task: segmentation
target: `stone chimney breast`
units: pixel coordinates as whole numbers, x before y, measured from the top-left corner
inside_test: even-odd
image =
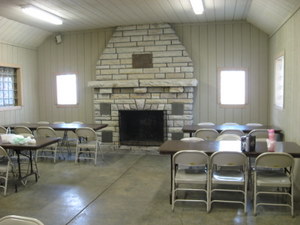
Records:
[[[193,118],[192,114],[194,91],[194,87],[197,87],[198,82],[194,77],[194,70],[192,61],[175,32],[169,24],[151,24],[147,25],[137,25],[117,27],[96,65],[96,80],[88,82],[88,86],[94,88],[94,99],[95,123],[105,123],[109,126],[102,133],[102,142],[106,144],[115,146],[119,149],[139,150],[152,148],[148,146],[147,148],[138,146],[119,146],[119,110],[165,110],[167,117],[167,134],[165,139],[177,139],[184,136],[181,130],[183,125],[188,124],[192,124]],[[105,103],[106,110],[101,110],[101,105],[103,108]],[[108,106],[112,110],[107,110]]]

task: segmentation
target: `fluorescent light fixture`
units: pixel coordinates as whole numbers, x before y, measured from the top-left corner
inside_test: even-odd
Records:
[[[59,25],[63,24],[63,22],[61,18],[48,12],[36,7],[35,7],[31,5],[25,5],[27,6],[22,6],[22,8],[23,12],[31,16],[36,18],[47,22],[50,23],[57,25]]]
[[[198,15],[198,14],[202,14],[204,10],[204,8],[202,0],[190,0],[192,7],[194,11],[194,13]]]

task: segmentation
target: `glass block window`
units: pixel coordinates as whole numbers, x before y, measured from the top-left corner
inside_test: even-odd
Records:
[[[16,68],[6,67],[0,67],[0,107],[15,106],[17,105],[17,93],[16,74]]]

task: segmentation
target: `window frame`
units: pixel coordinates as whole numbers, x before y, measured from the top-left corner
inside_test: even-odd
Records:
[[[285,55],[283,50],[281,53],[277,55],[274,61],[274,104],[276,109],[283,110],[285,105]],[[279,96],[280,98],[280,104],[277,103],[279,103],[277,99]],[[279,93],[279,86],[283,88],[282,89]],[[281,70],[277,70],[280,66]],[[277,83],[280,82],[280,84]],[[279,79],[280,77],[280,81]]]
[[[15,69],[15,81],[16,87],[14,87],[15,97],[14,95],[15,101],[16,101],[14,106],[0,106],[0,111],[5,111],[19,109],[23,106],[23,102],[22,85],[22,78],[21,67],[18,65],[12,64],[0,63],[0,67],[4,67],[11,68]]]
[[[248,104],[248,82],[249,84],[248,77],[248,69],[243,67],[219,67],[217,73],[217,91],[218,89],[217,97],[217,101],[220,107],[225,108],[245,108]],[[243,104],[222,104],[221,101],[221,72],[223,71],[244,71],[245,73],[245,103]]]
[[[67,108],[78,107],[79,105],[79,100],[78,96],[79,98],[78,85],[78,77],[76,73],[67,73],[65,74],[57,74],[55,77],[55,98],[56,106],[59,108]],[[65,75],[75,75],[76,81],[76,98],[77,96],[76,100],[76,104],[58,104],[58,95],[57,82],[57,78],[58,76],[62,76]]]

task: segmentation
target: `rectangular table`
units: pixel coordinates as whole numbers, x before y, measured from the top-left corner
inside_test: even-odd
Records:
[[[62,142],[62,145],[66,144],[68,139],[68,131],[76,132],[74,131],[78,128],[88,127],[91,128],[96,131],[104,128],[108,126],[108,124],[90,124],[70,123],[52,123],[43,125],[36,123],[17,123],[15,124],[11,124],[3,126],[7,128],[9,128],[7,127],[13,128],[17,126],[23,126],[28,127],[31,131],[35,130],[39,127],[43,126],[47,126],[52,128],[55,130],[60,131],[64,131]]]
[[[273,126],[268,125],[258,126],[239,125],[215,125],[211,126],[203,125],[198,125],[192,124],[194,125],[184,125],[182,129],[183,132],[185,133],[189,133],[191,138],[196,129],[197,130],[200,129],[205,129],[209,128],[210,129],[214,129],[220,132],[227,129],[237,129],[241,130],[245,133],[249,133],[251,130],[258,129],[274,129],[276,134],[277,132],[280,136],[280,140],[283,140],[283,136],[282,131],[280,128]]]
[[[33,170],[33,163],[34,159],[33,158],[32,151],[36,151],[36,150],[47,146],[57,142],[61,140],[61,138],[36,138],[36,143],[34,144],[18,144],[2,143],[2,141],[0,138],[0,146],[7,150],[9,149],[15,151],[17,155],[18,173],[18,178],[15,184],[15,189],[17,193],[17,189],[18,183],[23,183],[25,182],[27,177],[33,175],[35,175],[36,183],[38,179],[38,172]],[[27,157],[29,161],[30,166],[30,170],[28,174],[22,175],[21,168],[21,162],[20,157],[21,155]],[[29,151],[29,155],[28,155],[23,152],[28,151]]]

